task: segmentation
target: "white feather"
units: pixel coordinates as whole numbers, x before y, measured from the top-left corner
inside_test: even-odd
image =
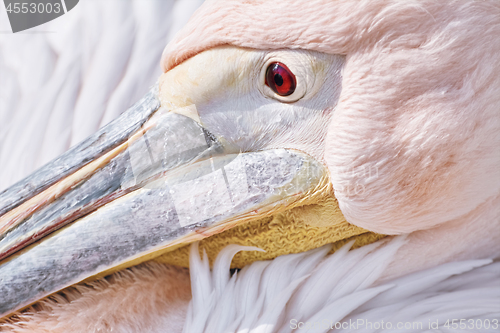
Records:
[[[420,325],[403,330],[418,332],[428,330],[430,322],[438,320],[442,327],[448,318],[497,318],[500,314],[500,284],[500,265],[489,260],[478,260],[444,264],[428,270],[415,273],[387,282],[380,282],[383,271],[393,259],[397,251],[406,241],[404,235],[388,241],[382,241],[350,251],[352,241],[328,257],[329,246],[299,254],[293,254],[279,257],[271,261],[257,262],[247,266],[229,278],[229,266],[233,255],[239,247],[231,246],[221,252],[213,271],[209,269],[206,258],[203,265],[196,244],[192,245],[190,260],[197,265],[191,268],[191,275],[211,281],[204,283],[197,281],[193,288],[193,300],[189,307],[192,311],[187,319],[184,332],[230,332],[247,333],[290,332],[294,331],[293,325],[300,322],[311,325],[303,328],[299,332],[327,332],[338,323],[355,323],[361,320],[366,324],[397,323]],[[381,327],[364,327],[353,331],[373,332],[387,332],[395,330]],[[210,301],[202,304],[199,296],[212,297]],[[340,327],[339,332],[352,331],[352,327],[344,329]]]
[[[0,73],[0,191],[15,183],[92,133],[124,111],[146,93],[161,73],[159,61],[162,50],[167,43],[187,21],[203,0],[112,0],[103,2],[98,0],[79,1],[77,6],[66,14],[52,21],[24,32],[11,34],[4,6],[0,6]]]

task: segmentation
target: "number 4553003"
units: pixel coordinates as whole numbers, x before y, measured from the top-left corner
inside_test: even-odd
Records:
[[[443,326],[444,327],[450,329],[491,329],[498,329],[499,325],[499,320],[497,319],[452,319],[448,319]]]
[[[56,13],[56,14],[60,13],[62,9],[60,3],[53,3],[55,4],[49,3],[9,3],[7,7],[6,6],[6,11],[9,13]]]

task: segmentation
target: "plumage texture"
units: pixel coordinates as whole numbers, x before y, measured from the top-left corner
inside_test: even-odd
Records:
[[[48,298],[40,302],[23,314],[11,318],[9,322],[0,324],[0,332],[26,333],[31,332],[58,332],[65,333],[72,332],[76,333],[101,332],[121,332],[125,333],[140,332],[165,332],[166,327],[176,333],[181,330],[186,315],[187,305],[191,297],[188,270],[151,262],[130,269],[121,271],[110,276],[105,279],[101,279],[85,284],[80,284]]]
[[[405,240],[404,236],[387,241],[382,241],[349,251],[352,241],[330,256],[324,256],[330,251],[330,245],[303,253],[283,256],[270,261],[255,262],[230,276],[228,269],[231,258],[237,251],[243,251],[248,249],[234,244],[222,250],[211,272],[209,268],[207,256],[200,258],[197,244],[192,245],[190,256],[191,278],[193,298],[189,306],[184,333],[219,332],[261,333],[266,332],[293,332],[301,321],[304,326],[298,332],[328,332],[337,323],[344,324],[344,329],[338,326],[336,332],[352,331],[351,322],[365,321],[354,327],[354,331],[371,332],[390,332],[389,322],[394,330],[399,323],[411,323],[414,332],[428,331],[430,322],[439,321],[441,328],[433,332],[453,332],[443,327],[447,318],[494,319],[500,315],[500,263],[491,263],[491,259],[450,263],[383,283],[379,281],[382,272]],[[383,330],[370,329],[370,325],[380,328],[382,321],[386,323]]]
[[[113,119],[142,97],[157,80],[161,72],[158,61],[165,45],[185,23],[203,0],[150,0],[130,1],[114,0],[106,1],[89,0],[81,2],[70,12],[41,26],[33,28],[26,32],[0,34],[0,142],[0,192],[67,150],[70,146],[92,134],[99,128]],[[3,4],[0,8],[0,30],[11,31]]]
[[[351,242],[329,257],[330,245],[302,253],[283,256],[270,261],[256,262],[231,275],[229,269],[232,257],[239,251],[256,250],[254,248],[231,245],[221,251],[211,271],[207,257],[200,258],[197,243],[192,245],[190,254],[191,286],[186,270],[155,263],[150,263],[117,273],[107,279],[76,287],[39,304],[37,309],[21,316],[22,324],[16,323],[0,326],[0,330],[17,333],[38,332],[182,332],[186,333],[215,332],[289,332],[301,322],[308,326],[319,321],[321,329],[297,330],[303,332],[326,332],[324,323],[331,325],[363,321],[356,330],[366,332],[391,332],[386,324],[411,323],[414,332],[427,332],[429,323],[438,320],[441,328],[432,332],[456,332],[443,326],[448,318],[491,320],[500,316],[500,263],[493,263],[489,260],[476,260],[450,263],[386,282],[380,282],[382,271],[394,258],[397,251],[406,241],[404,237],[385,240],[350,251]],[[369,329],[370,325],[379,325],[384,321],[386,330]],[[343,328],[334,332],[348,332],[353,326]],[[188,307],[190,285],[193,297]],[[477,332],[493,332],[493,329],[482,329]]]

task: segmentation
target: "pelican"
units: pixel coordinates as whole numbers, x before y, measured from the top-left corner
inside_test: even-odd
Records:
[[[0,194],[0,313],[5,319],[2,329],[39,331],[268,332],[350,330],[343,323],[389,316],[394,323],[425,318],[424,325],[412,331],[438,329],[431,324],[453,314],[463,314],[466,325],[473,319],[473,330],[492,329],[477,325],[498,322],[499,266],[492,261],[500,255],[500,153],[500,38],[500,4],[496,1],[292,1],[278,3],[271,1],[207,0],[164,51],[160,61],[163,72],[157,83],[139,102],[88,138]],[[325,319],[333,320],[333,326],[314,326]],[[470,299],[470,306],[450,306]],[[384,329],[365,326],[357,331]]]

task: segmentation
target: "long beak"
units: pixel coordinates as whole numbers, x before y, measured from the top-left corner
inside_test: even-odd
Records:
[[[159,108],[157,89],[153,90],[130,110],[89,139],[17,184],[0,194],[0,317],[7,315],[59,290],[92,277],[104,275],[149,259],[188,243],[204,238],[265,214],[270,214],[291,205],[329,182],[327,171],[320,163],[300,152],[282,149],[248,153],[240,153],[220,138],[216,138],[190,118]]]

